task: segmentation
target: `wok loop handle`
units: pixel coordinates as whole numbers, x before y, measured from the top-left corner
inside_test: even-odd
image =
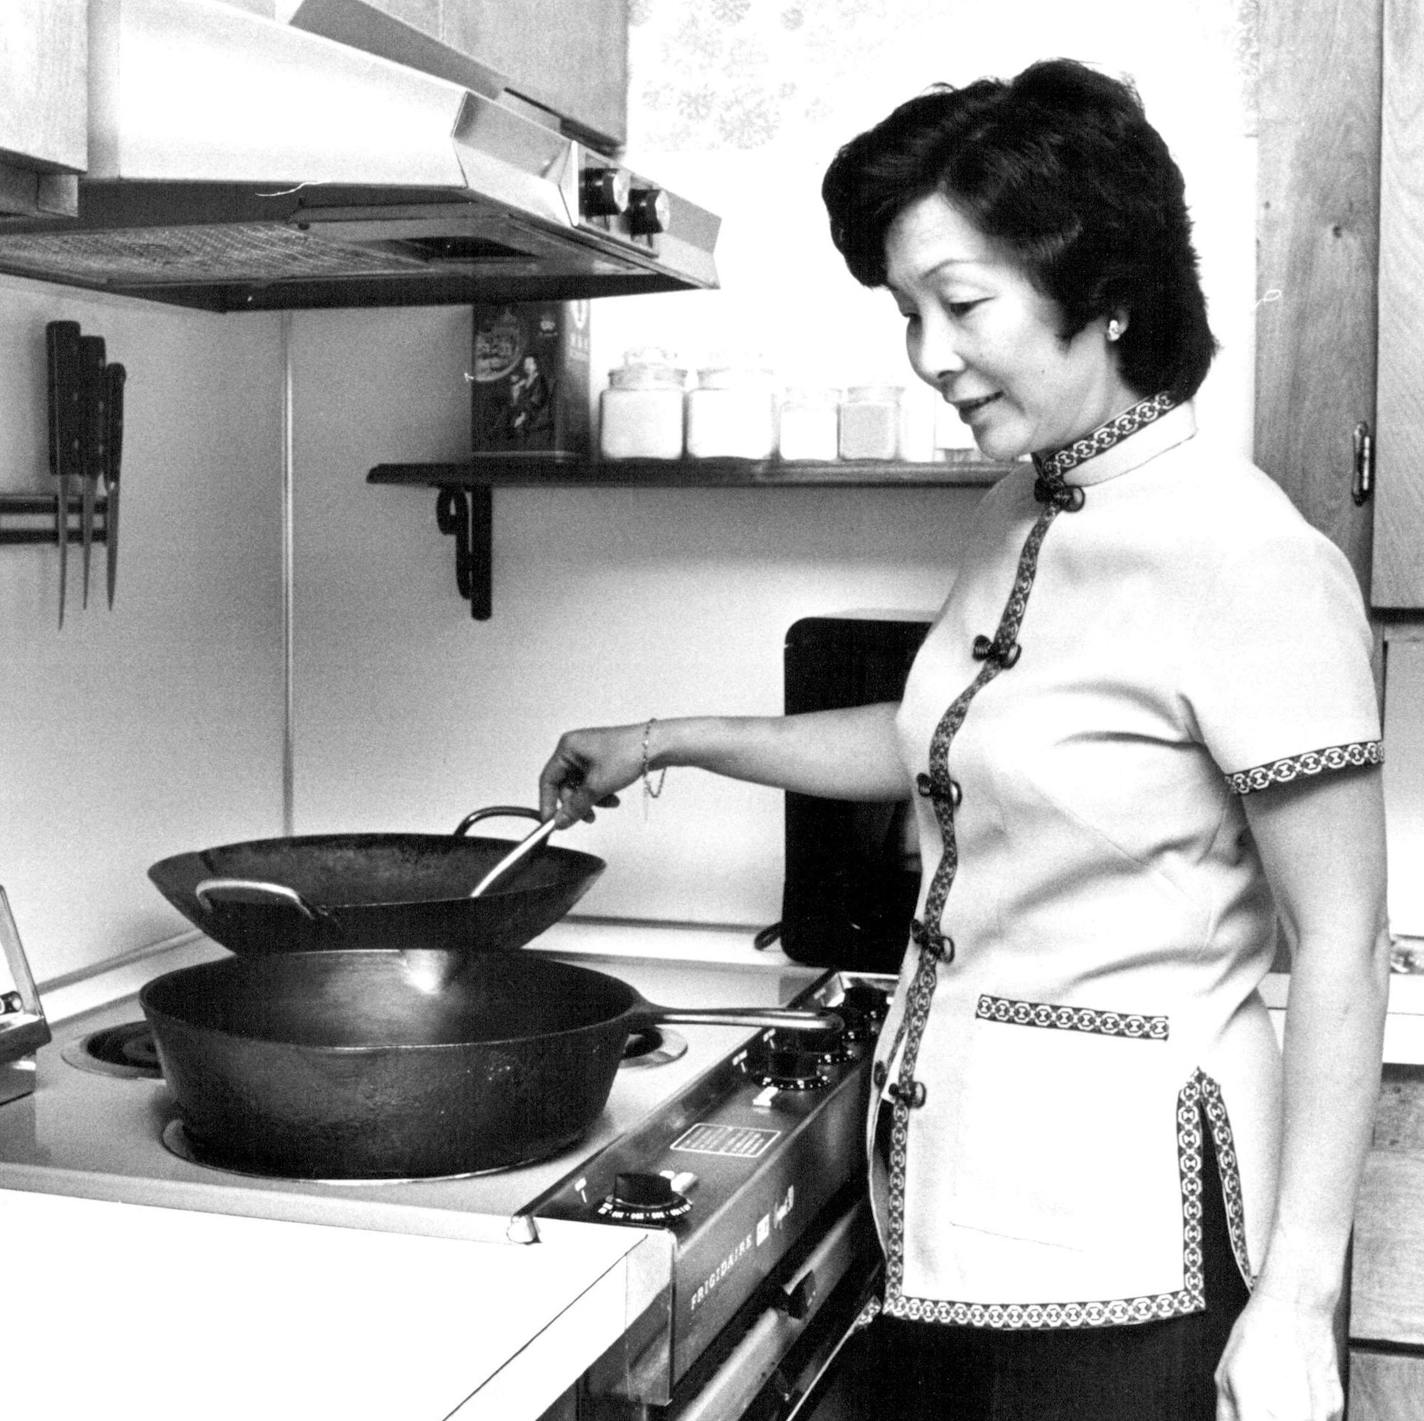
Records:
[[[260,880],[224,877],[215,877],[202,880],[193,888],[194,895],[206,910],[213,911],[213,896],[237,894],[253,895],[277,901],[294,909],[313,922],[326,921],[330,915],[320,908],[310,904],[294,889],[289,886]]]
[[[542,817],[537,809],[520,806],[491,806],[473,811],[460,822],[453,832],[455,836],[465,835],[472,826],[488,818],[501,817],[520,817],[540,821]]]
[[[796,1032],[821,1032],[838,1034],[844,1031],[844,1021],[838,1013],[830,1009],[764,1008],[670,1008],[649,1004],[646,1009],[658,1024],[697,1024],[765,1027]]]

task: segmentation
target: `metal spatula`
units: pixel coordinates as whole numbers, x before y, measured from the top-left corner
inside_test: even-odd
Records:
[[[555,819],[551,818],[542,822],[519,842],[485,874],[470,893],[471,898],[481,897],[494,885],[502,879],[549,836],[555,827]]]

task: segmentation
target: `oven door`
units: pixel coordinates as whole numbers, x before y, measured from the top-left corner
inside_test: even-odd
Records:
[[[835,1360],[878,1282],[881,1259],[863,1186],[856,1186],[850,1199],[827,1211],[828,1223],[805,1252],[753,1297],[724,1335],[683,1379],[667,1407],[651,1407],[630,1401],[607,1367],[595,1368],[588,1378],[541,1421],[786,1421],[808,1417],[834,1374]]]

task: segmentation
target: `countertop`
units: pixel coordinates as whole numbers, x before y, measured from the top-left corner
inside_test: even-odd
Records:
[[[656,1234],[541,1221],[539,1244],[502,1244],[209,1214],[92,1199],[0,1190],[8,1305],[4,1327],[5,1381],[0,1386],[7,1414],[56,1421],[89,1416],[115,1421],[510,1421],[538,1417],[656,1296],[663,1240]]]

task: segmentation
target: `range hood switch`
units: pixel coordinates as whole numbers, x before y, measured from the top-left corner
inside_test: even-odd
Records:
[[[670,216],[670,202],[666,192],[658,188],[638,188],[631,191],[629,203],[629,224],[632,234],[639,236],[655,236],[667,230]]]
[[[584,216],[615,217],[628,210],[631,180],[629,173],[622,168],[597,166],[584,169],[581,174],[581,197]]]

